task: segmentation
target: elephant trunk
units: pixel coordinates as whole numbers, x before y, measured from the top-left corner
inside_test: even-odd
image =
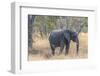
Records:
[[[77,38],[76,47],[77,53],[78,55],[79,49],[79,39]]]

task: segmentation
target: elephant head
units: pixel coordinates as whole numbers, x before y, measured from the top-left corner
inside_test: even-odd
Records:
[[[76,47],[77,53],[78,55],[79,47],[79,41],[77,32],[74,32],[70,30],[65,30],[64,33],[65,38],[70,42],[71,39],[73,42],[76,42]]]
[[[79,50],[79,41],[77,32],[71,32],[71,40],[74,42],[76,42],[77,54]]]

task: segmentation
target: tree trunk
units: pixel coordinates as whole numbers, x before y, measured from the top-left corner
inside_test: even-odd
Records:
[[[32,51],[32,25],[34,22],[35,16],[31,15],[28,15],[28,51]]]

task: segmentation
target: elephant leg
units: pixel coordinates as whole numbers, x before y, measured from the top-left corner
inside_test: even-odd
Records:
[[[51,45],[52,55],[55,55],[55,47]]]
[[[61,46],[60,49],[60,53],[58,54],[61,54],[64,48],[64,46]]]
[[[61,42],[60,47],[60,53],[58,54],[61,54],[64,48],[64,42]]]
[[[70,45],[66,45],[65,55],[67,55],[68,54]]]

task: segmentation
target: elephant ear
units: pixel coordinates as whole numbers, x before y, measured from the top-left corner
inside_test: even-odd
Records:
[[[78,40],[78,33],[76,32],[72,32],[71,35],[71,40],[75,42],[79,41]]]
[[[70,31],[69,30],[65,30],[64,32],[64,36],[65,40],[68,40],[66,41],[70,42],[70,38],[71,40],[70,35]]]

